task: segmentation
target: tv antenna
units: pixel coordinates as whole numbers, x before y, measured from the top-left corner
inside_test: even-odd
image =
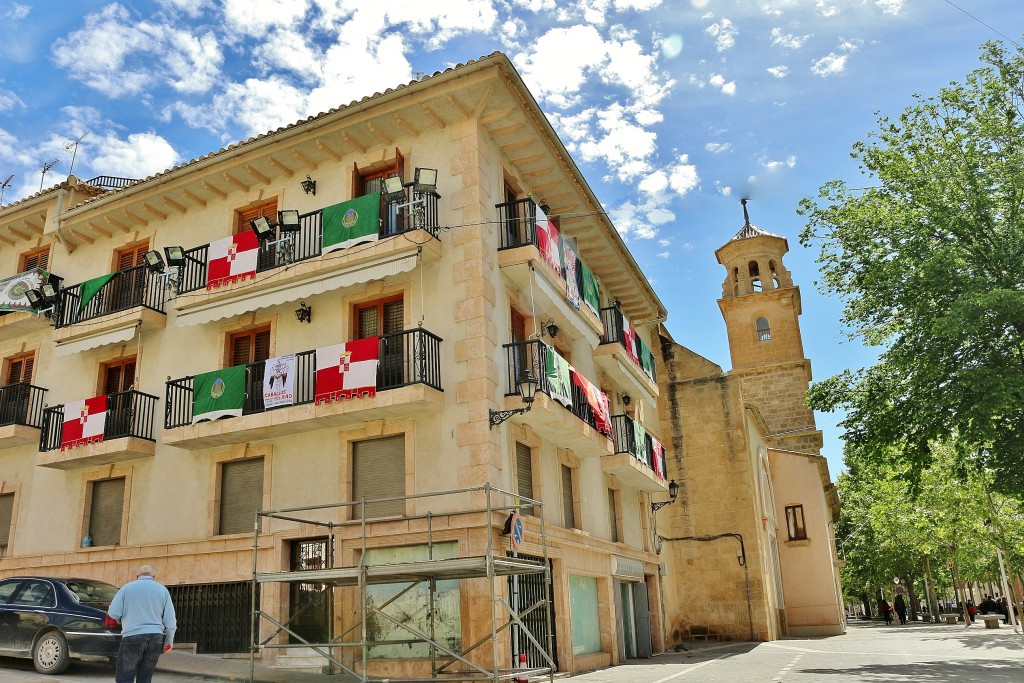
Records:
[[[73,150],[73,153],[71,163],[68,173],[69,177],[72,173],[78,147],[84,137],[85,137],[92,131],[87,130],[75,140],[66,142],[63,146],[64,150],[67,151]]]
[[[59,159],[53,159],[43,164],[42,169],[40,187],[39,191],[41,192],[43,188],[43,185],[46,173],[53,169],[59,163]]]
[[[14,177],[13,173],[6,178],[0,186],[0,206],[4,205],[3,204],[3,198],[6,191],[10,186]]]

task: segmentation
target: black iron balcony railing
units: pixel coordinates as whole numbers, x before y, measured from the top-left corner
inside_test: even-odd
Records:
[[[107,394],[107,409],[104,427],[104,441],[121,438],[132,437],[154,442],[154,421],[158,397],[134,390]],[[64,416],[64,404],[45,408],[43,412],[42,430],[39,450],[44,452],[60,448]]]
[[[627,453],[646,466],[655,469],[652,451],[652,441],[650,435],[645,434],[642,445],[637,443],[634,420],[626,414],[612,416],[615,453]]]
[[[524,372],[530,372],[538,381],[538,390],[551,397],[552,393],[549,380],[546,373],[547,354],[550,348],[539,340],[521,341],[503,345],[506,351],[507,362],[506,367],[506,396],[516,395],[518,378],[522,377]],[[570,379],[570,386],[572,405],[569,411],[593,428],[598,429],[593,411],[587,399],[585,391]]]
[[[536,203],[531,199],[527,198],[496,205],[499,215],[500,237],[499,249],[510,249],[531,244],[536,245]]]
[[[419,328],[380,336],[379,361],[376,383],[377,392],[415,384],[424,384],[442,392],[440,372],[440,348],[441,338],[423,329]],[[165,430],[192,424],[194,376],[166,381]],[[296,353],[294,393],[295,399],[293,405],[310,404],[314,399],[316,364],[315,349]],[[264,360],[246,365],[246,393],[241,414],[248,415],[288,406],[266,409],[263,400]]]
[[[18,383],[0,387],[0,427],[19,425],[41,428],[42,424],[46,389],[34,386],[28,383]]]
[[[127,178],[107,176],[98,176],[84,182],[87,184],[109,190],[122,189],[138,181],[138,179]]]
[[[54,316],[56,328],[66,327],[78,323],[141,306],[163,314],[167,291],[163,281],[144,265],[139,265],[118,272],[82,307],[82,283],[60,290],[60,299]]]
[[[624,318],[620,310],[616,307],[601,308],[600,315],[604,330],[601,337],[600,344],[617,343],[626,349]],[[640,369],[656,384],[657,382],[656,369],[652,358],[648,367],[644,367],[641,361],[639,365]],[[641,339],[637,336],[637,351],[639,356],[643,344]]]
[[[260,244],[256,272],[264,272],[293,263],[320,257],[322,252],[322,209],[300,215],[300,229],[292,234],[281,233],[277,227],[273,238]],[[435,238],[439,238],[437,194],[433,192],[413,192],[411,187],[406,189],[406,200],[382,201],[380,226],[377,239],[383,239],[417,229],[424,229]],[[208,245],[201,245],[185,251],[185,262],[180,273],[180,289],[182,293],[203,289],[207,283],[207,269]],[[411,201],[411,205],[397,208]]]

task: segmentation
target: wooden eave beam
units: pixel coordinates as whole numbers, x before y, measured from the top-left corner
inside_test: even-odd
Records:
[[[45,222],[45,217],[42,217],[43,224],[37,224],[31,221],[27,218],[23,221],[25,226],[30,230],[37,235],[43,235],[43,225]]]
[[[387,146],[392,146],[394,143],[393,139],[386,134],[371,122],[367,122],[366,125],[368,130],[382,143]]]
[[[361,154],[365,154],[366,148],[360,143],[352,137],[346,132],[341,132],[340,135],[343,140],[350,146]]]
[[[522,122],[518,122],[499,128],[490,129],[490,135],[494,138],[502,137],[513,134],[524,128],[524,124]]]
[[[547,166],[535,170],[521,173],[525,180],[531,180],[552,174],[555,170],[555,166]]]
[[[7,227],[8,232],[20,239],[28,241],[31,238],[29,234],[21,232],[17,230],[12,226]]]
[[[125,233],[130,232],[130,227],[109,216],[105,216],[106,222],[113,227]]]
[[[227,198],[228,194],[210,183],[206,181],[202,181],[201,183],[206,190],[219,197],[223,200]]]
[[[244,167],[247,172],[255,179],[265,185],[270,185],[270,178],[252,166],[247,164]]]
[[[340,162],[342,158],[341,154],[337,152],[329,146],[321,139],[315,139],[315,144],[317,148],[336,162]]]
[[[69,231],[71,235],[82,242],[90,244],[94,244],[95,240],[71,228]]]
[[[292,149],[292,153],[295,158],[307,167],[311,171],[317,169],[318,165],[306,155],[300,151],[296,149]]]
[[[425,115],[427,115],[440,129],[444,129],[447,127],[447,123],[425,103],[421,103],[421,107]]]
[[[4,236],[0,233],[0,242],[7,244],[12,247],[16,245],[16,241]]]
[[[240,189],[244,192],[249,192],[250,186],[246,185],[228,172],[224,172],[223,175],[224,180]]]
[[[478,102],[474,109],[474,117],[479,118],[483,111],[489,103],[494,93],[495,87],[493,82],[489,84],[487,89]]]
[[[495,111],[485,115],[480,116],[481,124],[486,125],[504,120],[520,112],[520,110],[514,107],[510,107],[502,110]]]
[[[517,167],[522,167],[529,166],[548,157],[543,153],[536,153],[527,156],[515,158],[509,157],[509,160],[511,164]]]
[[[127,209],[123,209],[122,214],[130,221],[137,223],[143,226],[148,225],[148,221],[133,213],[128,211]]]
[[[394,116],[395,120],[408,134],[414,138],[419,138],[420,133],[412,124],[399,113],[395,113]]]
[[[142,206],[147,212],[161,220],[167,220],[167,214],[159,211],[148,203],[143,202]]]
[[[450,107],[460,114],[463,120],[468,120],[471,118],[472,114],[464,107],[450,94],[446,95],[446,99]]]
[[[568,199],[572,197],[572,192],[565,192],[553,195],[549,195],[544,198],[546,203],[550,205],[555,205],[560,201]],[[542,187],[546,187],[551,184],[549,184]]]
[[[534,144],[535,138],[525,137],[512,143],[508,143],[499,147],[499,151],[504,154],[513,151],[524,149]]]
[[[109,239],[112,237],[112,233],[100,228],[97,224],[92,221],[87,221],[86,224],[92,231]]]
[[[294,170],[280,162],[278,159],[271,155],[267,157],[267,161],[275,168],[287,177],[292,178],[294,174]]]
[[[163,202],[175,210],[184,215],[187,211],[187,207],[186,207],[170,197],[166,195],[160,195]]]
[[[182,189],[184,196],[201,207],[205,208],[207,205],[207,201],[187,189]]]

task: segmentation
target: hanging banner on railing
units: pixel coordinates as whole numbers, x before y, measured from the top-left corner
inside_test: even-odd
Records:
[[[320,404],[343,398],[352,398],[362,396],[375,396],[377,370],[379,362],[379,337],[373,337],[316,349],[316,367],[314,404]]]
[[[564,264],[564,275],[566,282],[566,297],[568,302],[578,311],[581,305],[581,296],[578,283],[577,266],[578,260],[575,240],[569,238],[563,237],[561,242],[562,250],[562,256]]]
[[[654,466],[654,470],[657,476],[662,480],[666,479],[666,475],[664,455],[664,446],[660,441],[652,437],[652,461]]]
[[[48,273],[41,270],[32,270],[4,279],[0,281],[0,311],[29,311],[33,310],[27,299],[26,292],[33,289],[38,289],[48,278]]]
[[[263,395],[264,407],[268,409],[283,406],[294,405],[295,401],[294,385],[295,381],[295,357],[293,353],[285,356],[268,359],[265,363],[263,383]]]
[[[88,399],[64,404],[60,450],[64,450],[103,441],[107,409],[107,394]]]
[[[377,241],[379,237],[381,193],[377,192],[324,208],[321,215],[322,227],[322,254],[344,249],[363,243]]]
[[[82,282],[79,287],[79,291],[80,297],[77,310],[81,313],[95,296],[115,277],[116,273],[111,273]]]
[[[613,434],[611,421],[609,400],[607,395],[570,365],[570,372],[573,382],[583,390],[589,405],[594,415],[596,427],[600,432],[609,436]]]
[[[230,236],[210,243],[208,248],[207,265],[207,289],[255,277],[258,264],[259,240],[254,230],[250,229],[236,235]]]
[[[557,227],[547,217],[543,211],[537,206],[536,211],[536,233],[537,245],[541,256],[557,273],[562,274],[562,264],[559,246],[559,233]]]
[[[640,461],[646,464],[647,457],[646,432],[639,422],[634,420],[633,423],[633,433],[634,443],[633,452]]]
[[[583,288],[583,299],[588,308],[594,313],[594,315],[600,317],[600,289],[599,284],[586,264],[580,261],[579,266],[581,273],[581,277]]]
[[[655,363],[652,351],[643,341],[638,335],[637,339],[639,350],[641,365],[646,375],[653,381],[655,381]]]
[[[550,397],[567,408],[572,409],[570,366],[567,361],[557,353],[553,347],[545,344],[546,349],[545,358],[545,372]]]
[[[205,420],[213,420],[223,417],[237,417],[242,416],[246,389],[246,365],[235,366],[197,375],[193,379],[193,413],[192,424]]]
[[[637,346],[637,336],[634,327],[627,317],[623,313],[622,317],[623,333],[623,344],[627,354],[634,363],[640,366],[640,361]]]

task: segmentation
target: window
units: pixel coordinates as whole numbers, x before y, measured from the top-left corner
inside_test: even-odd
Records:
[[[8,549],[10,542],[11,530],[13,526],[13,516],[14,492],[8,494],[0,495],[0,557],[5,557],[8,553]],[[0,604],[4,598],[0,595]]]
[[[110,303],[110,310],[115,311],[141,305],[146,291],[147,271],[143,268],[134,269],[144,264],[144,254],[149,251],[149,241],[116,251],[115,254],[115,270],[121,273],[113,282]]]
[[[275,198],[236,212],[237,219],[234,229],[233,234],[239,234],[251,228],[251,221],[260,217],[265,217],[269,219],[272,224],[277,224],[277,213],[278,209],[277,198]]]
[[[7,360],[7,370],[4,384],[7,385],[23,383],[31,383],[34,367],[34,353],[12,357]]]
[[[532,462],[532,449],[528,446],[520,442],[516,442],[516,463],[517,491],[520,495],[528,498],[535,499],[533,483]],[[534,515],[535,511],[533,506],[524,506],[520,505],[520,513],[526,515]]]
[[[23,579],[19,578],[0,582],[0,604],[5,604],[17,588],[21,583]]]
[[[7,359],[5,372],[0,391],[0,425],[25,424],[28,417],[32,396],[30,387],[34,366],[34,354],[24,354]]]
[[[225,462],[221,466],[221,478],[218,534],[222,535],[252,532],[256,512],[262,508],[264,475],[264,459],[261,457]]]
[[[34,268],[47,269],[49,264],[50,246],[44,248],[28,252],[22,255],[20,259],[20,265],[19,272],[25,272]]]
[[[803,505],[792,505],[785,508],[789,540],[803,540],[807,539],[806,529],[804,519]]]
[[[359,339],[401,332],[404,328],[404,304],[402,296],[397,296],[357,305],[355,309],[355,322],[356,338]]]
[[[384,165],[367,168],[361,170],[357,164],[353,164],[353,184],[352,197],[354,198],[382,191],[383,187],[383,179],[393,174],[397,174],[404,179],[404,157],[396,147],[395,154],[395,159]]]
[[[135,380],[136,358],[132,357],[104,363],[102,367],[102,381],[101,394],[112,394],[130,390],[133,386]]]
[[[565,528],[577,528],[575,515],[574,502],[573,469],[570,466],[561,464],[561,482],[562,496],[563,518],[563,524]]]
[[[23,606],[44,607],[55,607],[55,597],[52,585],[49,582],[40,580],[29,580],[24,582],[19,590],[14,596],[10,604]]]
[[[617,492],[613,489],[608,489],[608,506],[609,510],[610,540],[613,542],[619,542],[620,538],[619,529]]]
[[[229,338],[228,351],[229,355],[228,366],[244,365],[264,361],[270,357],[271,349],[271,327],[262,327],[231,334]]]
[[[94,547],[119,545],[121,541],[122,525],[124,508],[125,478],[120,478],[93,481],[91,485],[91,491],[90,512],[88,524],[88,531]]]
[[[772,338],[769,322],[764,316],[757,318],[755,325],[758,341],[763,342],[771,340]]]
[[[352,500],[357,502],[362,498],[374,499],[405,496],[405,439],[404,435],[383,438],[353,443],[352,456]],[[405,514],[405,500],[394,500],[370,503],[366,505],[366,518],[393,516]],[[361,518],[361,506],[353,506],[353,518]]]

